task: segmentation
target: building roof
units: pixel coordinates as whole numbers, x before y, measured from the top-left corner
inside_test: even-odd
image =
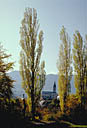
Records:
[[[56,93],[57,94],[56,92],[50,91],[42,91],[42,94],[52,94]]]

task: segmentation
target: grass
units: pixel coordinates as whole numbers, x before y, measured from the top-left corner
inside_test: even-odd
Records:
[[[69,127],[71,127],[74,128],[72,127],[77,128],[87,128],[87,125],[75,125],[73,124]]]
[[[61,123],[66,124],[71,128],[87,128],[87,125],[77,125],[67,121],[61,121]]]

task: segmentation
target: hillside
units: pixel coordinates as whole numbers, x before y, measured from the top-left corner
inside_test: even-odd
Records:
[[[23,88],[21,86],[21,77],[19,71],[12,71],[14,72],[10,72],[9,75],[14,81],[15,79],[13,91],[15,97],[16,96],[22,97],[22,96],[24,92]],[[56,82],[57,88],[57,93],[58,91],[58,75],[54,74],[50,74],[46,76],[46,80],[45,85],[43,89],[43,90],[48,91],[52,91],[53,90],[53,86],[54,82]],[[73,75],[71,82],[71,86],[72,84],[71,89],[71,93],[75,93],[74,82],[74,77]]]

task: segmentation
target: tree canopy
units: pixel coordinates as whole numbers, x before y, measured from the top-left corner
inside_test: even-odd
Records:
[[[11,81],[11,79],[7,74],[8,71],[13,68],[13,62],[6,62],[6,60],[12,55],[8,55],[4,52],[6,51],[4,50],[2,45],[0,43],[0,97],[10,98],[12,94],[12,90],[13,84],[12,85],[13,81],[12,79]]]
[[[39,22],[37,18],[37,13],[35,9],[30,8],[26,8],[24,15],[24,17],[22,21],[22,24],[20,29],[20,33],[21,37],[20,41],[21,49],[22,47],[20,54],[20,71],[22,78],[22,86],[27,94],[28,98],[29,107],[31,112],[32,112],[32,117],[34,118],[35,111],[36,105],[41,94],[41,91],[44,85],[45,81],[45,72],[44,67],[45,69],[45,62],[43,61],[40,66],[41,53],[42,53],[43,31],[39,31]]]
[[[57,67],[58,65],[58,77],[59,75],[58,83],[58,87],[60,99],[60,104],[62,112],[64,112],[66,99],[70,92],[71,88],[70,82],[72,77],[72,73],[71,60],[72,59],[71,56],[71,44],[70,39],[64,27],[62,27],[62,29],[60,33],[60,37],[61,43],[60,42],[59,56],[57,64],[58,63]]]

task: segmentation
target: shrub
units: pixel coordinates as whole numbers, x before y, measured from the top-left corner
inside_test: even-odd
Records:
[[[76,95],[72,94],[67,98],[66,105],[66,114],[69,115],[78,108],[79,108],[80,104],[80,100],[79,99]]]

